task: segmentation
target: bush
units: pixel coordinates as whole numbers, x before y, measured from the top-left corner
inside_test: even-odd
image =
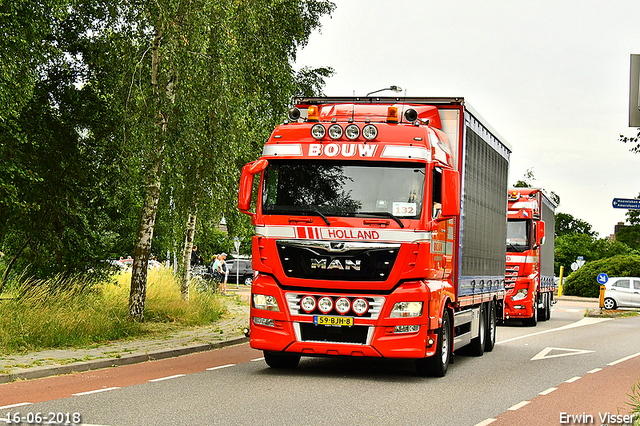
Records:
[[[599,291],[600,285],[597,281],[598,274],[605,273],[611,277],[631,276],[636,277],[640,276],[640,255],[618,255],[612,257],[598,260],[586,263],[583,267],[569,275],[563,287],[563,294],[585,297],[599,297]]]

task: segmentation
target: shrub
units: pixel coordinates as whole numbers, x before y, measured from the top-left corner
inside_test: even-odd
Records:
[[[563,290],[563,294],[585,297],[599,297],[599,291],[600,285],[597,281],[598,274],[605,273],[611,277],[629,276],[636,277],[640,276],[640,255],[619,255],[611,257],[586,263],[583,267],[569,275],[564,285]]]

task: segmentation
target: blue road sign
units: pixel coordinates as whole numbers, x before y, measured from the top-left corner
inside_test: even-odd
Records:
[[[605,273],[599,273],[597,277],[597,282],[602,285],[607,283],[608,281],[608,275]]]
[[[614,198],[612,202],[612,204],[613,208],[630,209],[640,209],[640,199],[630,199]]]

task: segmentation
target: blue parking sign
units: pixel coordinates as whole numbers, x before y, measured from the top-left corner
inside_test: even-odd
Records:
[[[608,281],[608,275],[605,273],[601,273],[597,275],[597,280],[599,284],[606,284]]]

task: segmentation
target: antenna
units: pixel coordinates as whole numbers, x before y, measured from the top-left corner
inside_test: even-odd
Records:
[[[400,115],[399,123],[403,123],[402,122],[404,115],[404,110],[406,98],[406,91],[407,93],[406,87],[404,91],[404,96],[402,102],[402,107]]]

